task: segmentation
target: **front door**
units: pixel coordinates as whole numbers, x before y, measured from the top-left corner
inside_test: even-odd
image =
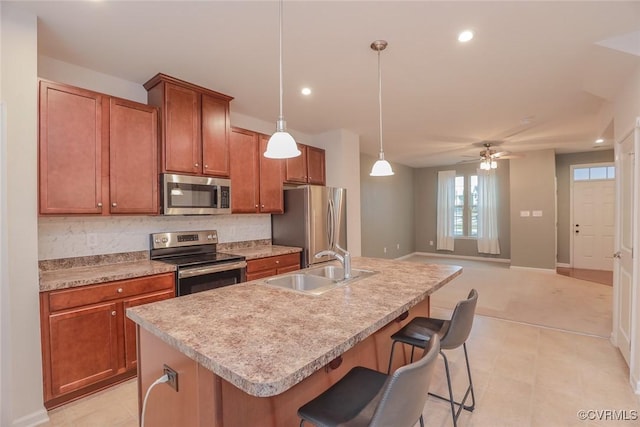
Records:
[[[596,170],[603,170],[605,174],[604,180],[573,181],[573,231],[574,235],[573,254],[573,268],[613,271],[613,267],[615,206],[615,182],[613,178],[606,179],[607,166],[587,169]]]
[[[635,276],[633,259],[634,243],[634,232],[637,226],[637,220],[634,214],[634,200],[638,190],[635,184],[636,177],[635,164],[635,158],[640,141],[640,128],[636,127],[635,131],[631,133],[615,146],[616,164],[618,175],[617,185],[616,240],[617,251],[614,255],[616,259],[614,273],[614,340],[625,360],[631,366],[630,360],[631,350],[631,338],[634,331],[632,319],[637,306],[634,302],[634,297],[637,280]]]

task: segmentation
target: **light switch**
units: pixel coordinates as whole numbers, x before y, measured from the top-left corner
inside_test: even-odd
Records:
[[[528,211],[520,211],[520,216],[523,217],[529,217],[530,215],[530,211],[526,210]]]
[[[542,217],[543,215],[543,211],[541,210],[536,210],[532,211],[533,218],[534,217]]]

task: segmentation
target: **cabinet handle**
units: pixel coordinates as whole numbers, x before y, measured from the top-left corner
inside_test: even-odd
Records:
[[[118,293],[122,293],[123,292],[123,288],[118,288],[117,291]]]
[[[111,312],[112,317],[113,316],[116,316],[116,311],[115,310]]]
[[[115,202],[113,202],[112,205],[112,207],[117,207],[117,203]]]
[[[97,207],[101,208],[103,205],[101,202],[98,202]]]

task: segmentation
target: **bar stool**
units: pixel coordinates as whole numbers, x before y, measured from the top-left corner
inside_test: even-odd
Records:
[[[358,427],[362,426],[377,427],[411,427],[419,420],[420,426],[424,427],[422,412],[426,402],[437,355],[440,349],[439,339],[436,335],[427,345],[420,360],[400,368],[390,375],[359,366],[352,369],[341,379],[327,390],[298,409],[298,415],[301,419],[300,427],[307,421],[319,427]]]
[[[388,373],[391,369],[395,345],[399,342],[412,346],[411,357],[412,362],[415,347],[424,348],[433,337],[440,337],[440,353],[444,359],[445,369],[449,393],[449,398],[432,393],[429,394],[440,399],[450,402],[454,427],[457,427],[457,421],[462,410],[474,411],[475,405],[475,399],[467,350],[466,342],[472,327],[478,295],[476,290],[472,288],[466,300],[458,301],[450,320],[446,320],[433,318],[417,317],[413,319],[401,329],[390,337],[393,340],[389,362]],[[454,400],[451,382],[451,377],[448,360],[443,351],[457,348],[463,346],[469,385],[466,390],[463,398],[459,403]],[[470,393],[471,397],[471,405],[464,405]]]

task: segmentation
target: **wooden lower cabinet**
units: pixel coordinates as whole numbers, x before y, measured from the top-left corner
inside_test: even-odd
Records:
[[[45,406],[50,409],[134,376],[136,372],[136,347],[135,324],[127,318],[125,312],[127,308],[174,297],[175,293],[174,273],[166,273],[158,275],[40,293],[44,396]]]
[[[247,281],[249,281],[285,273],[295,271],[300,269],[300,253],[294,253],[292,254],[288,254],[249,260],[247,262],[246,275]]]

